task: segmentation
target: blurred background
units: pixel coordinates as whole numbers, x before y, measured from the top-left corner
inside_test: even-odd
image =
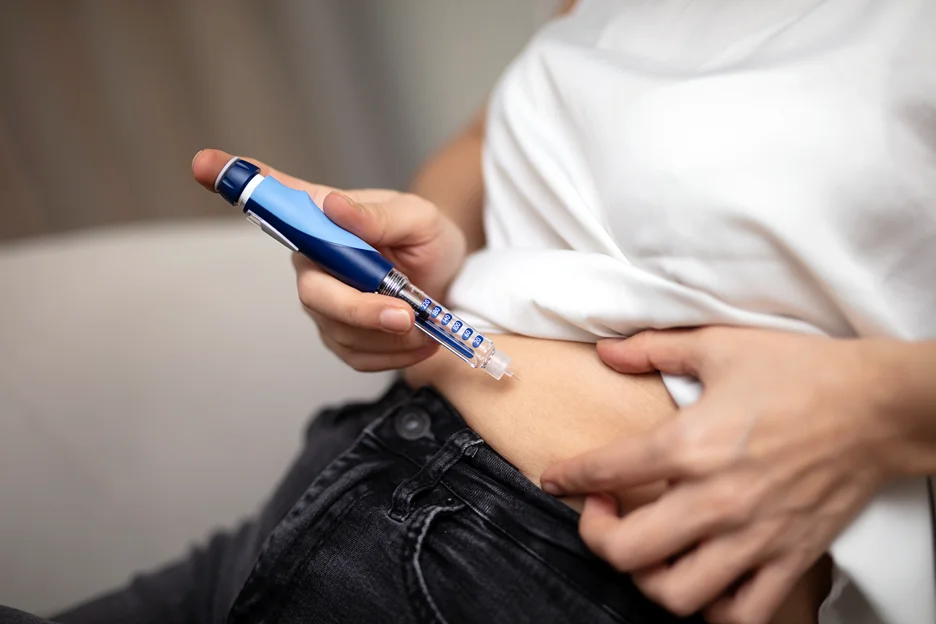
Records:
[[[503,68],[554,10],[553,0],[273,0],[262,2],[242,0],[0,0],[0,310],[0,603],[44,614],[126,581],[129,574],[176,557],[215,528],[229,526],[259,505],[298,448],[309,414],[323,404],[376,395],[391,381],[387,375],[355,375],[322,349],[312,324],[299,310],[287,253],[190,180],[190,161],[197,150],[208,146],[259,158],[288,173],[338,187],[405,187],[423,160],[477,111]]]
[[[225,205],[207,197],[190,181],[189,163],[196,150],[210,146],[262,159],[287,172],[342,187],[403,187],[421,161],[479,107],[501,70],[556,3],[549,0],[496,1],[412,0],[134,1],[112,0],[3,0],[0,27],[0,182],[5,198],[0,236],[5,239],[107,224],[223,214]]]

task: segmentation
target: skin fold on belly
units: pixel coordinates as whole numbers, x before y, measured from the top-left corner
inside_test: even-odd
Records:
[[[412,386],[433,385],[457,408],[470,426],[493,448],[538,485],[541,472],[553,462],[605,444],[618,437],[648,430],[664,419],[673,417],[676,409],[658,375],[623,375],[612,370],[599,359],[594,344],[589,344],[501,335],[495,338],[495,345],[513,358],[512,368],[522,380],[504,378],[498,381],[480,371],[473,370],[449,353],[442,350],[431,358],[404,371],[404,379]]]
[[[404,380],[412,387],[432,385],[445,396],[477,433],[494,449],[538,486],[541,473],[554,462],[609,443],[618,438],[647,431],[665,419],[673,418],[677,410],[659,375],[623,375],[609,368],[599,359],[595,345],[498,334],[494,339],[496,346],[513,358],[512,368],[522,380],[505,378],[499,381],[468,366],[445,350],[403,372]],[[808,624],[816,621],[816,612],[829,587],[830,565],[826,557],[804,575],[773,620],[771,624]],[[616,493],[623,514],[658,497],[664,485]],[[565,503],[580,510],[581,500],[563,499]]]

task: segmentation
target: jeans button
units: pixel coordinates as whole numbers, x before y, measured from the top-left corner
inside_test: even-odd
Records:
[[[395,427],[398,434],[405,440],[415,440],[425,436],[430,432],[431,422],[429,415],[423,411],[418,409],[406,409],[396,416],[395,423]]]

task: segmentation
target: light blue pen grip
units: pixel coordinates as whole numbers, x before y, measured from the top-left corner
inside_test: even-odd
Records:
[[[307,193],[286,186],[271,177],[265,177],[251,193],[245,207],[246,211],[252,212],[275,229],[302,253],[339,280],[363,292],[376,292],[386,275],[393,269],[393,265],[370,245],[331,221],[313,201]]]

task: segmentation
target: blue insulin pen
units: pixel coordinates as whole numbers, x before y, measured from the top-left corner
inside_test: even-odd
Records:
[[[314,203],[307,193],[286,186],[274,179],[260,175],[258,167],[244,160],[234,158],[226,164],[215,181],[214,189],[230,204],[241,206],[247,218],[267,234],[291,250],[302,253],[331,275],[348,285],[363,292],[372,292],[401,299],[414,308],[417,327],[474,368],[480,368],[496,379],[515,376],[509,369],[510,357],[495,348],[493,341],[483,336],[415,286],[383,256],[364,241],[332,222]]]

